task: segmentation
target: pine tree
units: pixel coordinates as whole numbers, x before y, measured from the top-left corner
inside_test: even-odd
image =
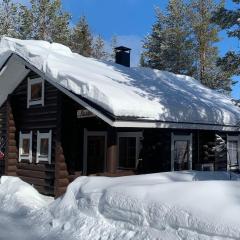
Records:
[[[17,4],[15,4],[10,0],[2,0],[0,3],[0,37],[4,35],[8,36],[9,37],[18,37],[19,35],[19,15],[18,11],[19,9]]]
[[[214,23],[211,22],[212,15],[212,11],[218,7],[220,7],[211,0],[193,0],[190,5],[189,10],[190,21],[192,30],[194,35],[195,45],[196,58],[197,68],[197,74],[194,76],[198,79],[204,84],[211,87],[212,83],[215,77],[210,70],[214,67],[214,62],[215,64],[218,54],[218,49],[213,45],[219,41],[218,34],[219,30]]]
[[[100,35],[98,35],[94,42],[92,50],[92,57],[93,57],[100,60],[106,60],[107,58],[107,54],[105,50],[105,45],[104,41]]]
[[[150,35],[145,38],[144,45],[145,51],[144,56],[147,61],[147,65],[154,68],[170,71],[179,74],[186,74],[191,75],[194,71],[194,62],[192,56],[192,43],[191,36],[188,25],[186,21],[186,5],[180,0],[170,0],[167,9],[167,14],[164,15],[159,9],[156,10],[157,22],[153,25],[152,32]]]
[[[109,55],[109,59],[110,61],[114,61],[115,63],[115,57],[116,53],[115,52],[115,48],[118,47],[118,40],[116,35],[113,35],[111,39],[110,48],[111,46],[111,51]]]
[[[226,8],[222,7],[216,11],[213,17],[213,21],[219,25],[222,29],[227,30],[227,33],[229,37],[234,37],[240,40],[240,13],[239,9],[231,10],[227,10]],[[233,75],[239,75],[240,73],[240,52],[230,51],[229,50],[224,57],[218,60],[218,65],[226,71],[228,71]],[[239,4],[240,4],[240,0],[233,0],[234,3]]]
[[[82,16],[76,26],[74,28],[71,35],[71,43],[70,43],[72,50],[86,57],[88,57],[92,56],[93,38],[88,25],[87,20],[85,16]]]
[[[32,39],[52,41],[65,44],[68,44],[69,32],[69,27],[70,15],[67,13],[62,11],[61,6],[61,0],[30,0],[30,8],[21,5],[22,25],[21,37],[24,39]]]

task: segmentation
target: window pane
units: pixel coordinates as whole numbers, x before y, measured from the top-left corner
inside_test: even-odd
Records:
[[[40,100],[42,97],[42,83],[39,83],[31,85],[31,100],[33,101]]]
[[[136,138],[134,137],[120,137],[119,140],[119,167],[126,168],[135,168],[136,166]]]
[[[22,155],[29,155],[30,151],[30,140],[28,139],[23,139],[22,146]]]
[[[40,142],[40,156],[48,156],[48,152],[49,154],[48,149],[49,142],[48,138],[42,138]]]
[[[189,142],[187,141],[175,141],[174,144],[174,169],[177,170],[188,170],[189,152]]]
[[[229,150],[228,148],[229,153],[229,157],[230,159],[231,165],[237,165],[238,163],[238,141],[230,141],[228,142]]]

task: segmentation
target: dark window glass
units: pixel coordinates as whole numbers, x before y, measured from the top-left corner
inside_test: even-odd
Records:
[[[228,144],[229,148],[228,150],[229,154],[229,158],[231,165],[237,165],[238,163],[238,141],[229,141]]]
[[[119,140],[119,166],[120,168],[124,168],[131,169],[136,167],[136,138],[134,137],[120,137]]]
[[[174,144],[174,170],[178,171],[179,170],[188,170],[189,154],[189,141],[175,141]]]
[[[29,155],[30,151],[30,140],[28,139],[23,139],[22,148],[22,155]]]
[[[41,100],[42,96],[42,83],[37,83],[32,85],[31,86],[31,99],[29,100],[33,101],[36,101]]]
[[[49,139],[47,138],[42,138],[40,141],[40,156],[43,157],[48,157],[49,153],[49,148],[48,150],[49,143]]]

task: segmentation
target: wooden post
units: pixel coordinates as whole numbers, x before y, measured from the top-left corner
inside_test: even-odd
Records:
[[[117,133],[116,129],[113,129],[113,128],[108,131],[108,138],[107,155],[107,172],[111,174],[115,174],[117,170]]]
[[[5,174],[11,176],[17,176],[17,167],[18,155],[18,151],[16,141],[16,129],[13,115],[11,105],[10,100],[8,97],[6,108],[6,112],[7,132],[7,143],[6,147],[5,166]]]
[[[62,102],[61,95],[59,92],[58,97],[58,118],[56,132],[56,136],[55,155],[55,176],[54,189],[54,193],[55,197],[58,197],[65,193],[66,190],[69,183],[69,176],[66,163],[64,154],[61,141],[61,129],[62,125],[61,116],[62,111],[61,113]]]
[[[54,193],[55,197],[58,197],[65,193],[66,190],[69,183],[67,167],[61,144],[62,143],[58,142],[56,143],[55,156],[55,176]]]

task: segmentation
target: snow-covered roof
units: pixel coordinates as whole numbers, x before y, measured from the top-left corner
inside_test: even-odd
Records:
[[[11,54],[16,54],[40,71],[48,78],[69,91],[81,96],[99,106],[103,109],[116,117],[129,117],[140,120],[147,120],[169,122],[184,123],[226,125],[234,126],[238,124],[240,119],[240,111],[231,101],[231,99],[208,88],[202,85],[196,80],[190,77],[147,68],[128,68],[114,63],[87,58],[73,52],[67,47],[59,44],[33,40],[21,40],[3,37],[0,43],[0,70]],[[7,96],[13,89],[9,87],[10,81],[4,82],[2,77],[3,73],[0,73],[0,105],[5,101]]]

